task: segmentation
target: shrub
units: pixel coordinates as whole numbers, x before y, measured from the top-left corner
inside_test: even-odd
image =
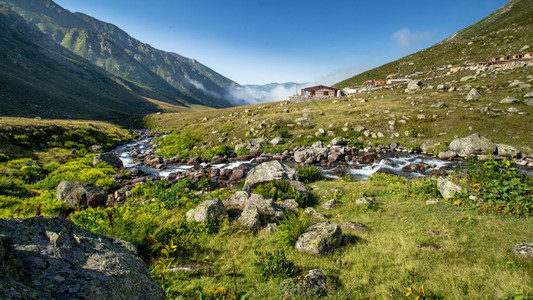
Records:
[[[202,157],[206,159],[207,160],[211,160],[214,156],[218,155],[225,156],[229,154],[232,150],[231,146],[223,145],[222,146],[218,146],[214,147],[200,155]]]
[[[407,191],[409,196],[421,196],[433,198],[437,198],[440,197],[440,193],[438,189],[437,185],[435,181],[430,179],[425,179],[423,180],[414,180],[409,182],[409,186]]]
[[[277,230],[273,238],[279,243],[285,246],[294,247],[300,235],[304,233],[311,224],[311,218],[292,213],[288,213],[290,214],[286,214],[277,227]]]
[[[9,157],[6,155],[2,153],[0,153],[0,162],[5,162],[9,160]]]
[[[304,182],[305,183],[309,183],[317,181],[324,179],[324,176],[323,176],[321,171],[319,167],[313,166],[308,166],[306,167],[297,167],[296,170],[298,173],[300,181]]]
[[[280,180],[276,181],[273,181],[266,183],[261,184],[256,187],[252,189],[252,193],[259,194],[266,198],[270,198],[276,201],[280,201],[286,199],[293,199],[301,206],[306,204],[307,200],[303,195],[298,192],[295,188],[291,186],[289,180]]]
[[[477,207],[485,212],[492,212],[517,216],[531,216],[533,213],[533,180],[529,177],[521,175],[511,162],[506,160],[498,161],[492,160],[481,162],[469,159],[468,164],[469,168],[467,172],[468,179],[483,201],[473,200],[468,198],[457,200],[462,204],[469,204]]]
[[[20,169],[19,174],[22,179],[27,183],[33,183],[35,182],[43,179],[47,173],[46,170],[41,167],[37,165],[26,165],[21,168]]]
[[[193,134],[188,132],[184,133],[175,132],[163,137],[154,139],[154,143],[158,144],[159,152],[158,150],[159,155],[167,157],[177,156],[182,157],[188,157],[188,151],[192,149],[201,140],[197,136]]]
[[[202,186],[200,183],[196,184],[189,180],[185,179],[183,180],[179,180],[174,184],[165,180],[161,180],[154,183],[150,181],[140,185],[138,185],[132,189],[132,195],[134,198],[155,199],[162,204],[165,208],[184,207],[193,204],[199,203],[199,198],[195,196],[194,191]]]
[[[255,273],[259,276],[260,280],[266,281],[272,278],[281,279],[290,278],[297,275],[298,271],[294,263],[287,259],[283,250],[277,250],[273,252],[267,252],[263,253],[256,250],[253,250],[257,258],[254,264],[254,269]]]
[[[246,147],[242,147],[238,149],[237,154],[239,156],[243,156],[248,155],[250,154],[250,150],[245,146]]]
[[[357,140],[350,140],[347,145],[356,149],[357,150],[363,149],[364,148],[364,144],[361,141]]]

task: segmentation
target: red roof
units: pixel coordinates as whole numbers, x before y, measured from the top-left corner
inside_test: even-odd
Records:
[[[340,89],[335,88],[322,85],[316,85],[318,86],[309,87],[302,89],[302,91],[307,90],[324,89],[328,89],[337,91]]]

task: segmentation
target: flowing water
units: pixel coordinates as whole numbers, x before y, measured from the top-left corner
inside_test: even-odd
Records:
[[[383,158],[378,163],[368,164],[360,164],[356,162],[351,162],[346,165],[339,165],[334,168],[320,168],[326,178],[339,178],[348,172],[353,178],[365,180],[370,176],[377,172],[381,172],[390,173],[410,178],[423,177],[429,172],[445,167],[450,170],[461,164],[457,161],[445,161],[434,158],[416,154],[409,154],[397,152],[382,154]],[[150,146],[153,137],[146,137],[120,146],[112,151],[119,156],[126,168],[137,168],[154,177],[166,178],[173,173],[182,173],[194,167],[190,165],[180,164],[166,164],[163,170],[141,164],[142,160],[137,161],[131,155],[132,151],[140,154],[153,155],[153,150]],[[213,165],[210,166],[221,169],[232,169],[242,164],[249,164],[251,167],[256,166],[250,161],[235,161],[237,162]],[[429,166],[424,170],[406,171],[403,168],[409,165],[418,165],[425,164]],[[206,163],[201,163],[202,168],[209,165]]]

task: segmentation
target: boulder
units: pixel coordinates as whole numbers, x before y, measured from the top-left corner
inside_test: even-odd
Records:
[[[93,160],[93,166],[96,166],[98,163],[103,162],[108,164],[114,167],[115,168],[121,168],[123,167],[123,163],[117,155],[113,153],[109,152],[105,153],[98,153],[94,155]]]
[[[348,143],[347,142],[343,137],[336,137],[330,141],[330,145],[333,146],[344,146]]]
[[[324,221],[312,225],[299,237],[296,243],[296,249],[301,252],[305,252],[317,255],[323,254],[331,251],[339,247],[342,241],[342,233],[339,226],[326,221]]]
[[[317,220],[326,220],[326,217],[322,214],[317,212],[314,208],[310,207],[309,207],[305,209],[302,214],[305,217],[310,217]]]
[[[412,80],[410,81],[409,81],[407,86],[406,91],[411,92],[415,91],[420,90],[422,85],[423,85],[423,82],[418,80]]]
[[[324,159],[328,158],[328,149],[323,147],[312,147],[310,148],[296,150],[294,154],[294,158],[295,162],[300,163],[313,164],[311,163],[319,162]]]
[[[227,162],[227,159],[220,155],[216,155],[211,159],[210,164],[213,165],[223,164]]]
[[[212,198],[206,200],[196,207],[188,211],[186,214],[188,221],[203,222],[207,222],[212,221],[217,219],[221,216],[227,216],[227,211],[220,199],[216,198]]]
[[[103,150],[103,147],[99,145],[93,144],[95,145],[91,145],[89,149],[92,152],[98,152]]]
[[[280,137],[277,137],[273,138],[270,142],[270,144],[274,145],[274,146],[282,144],[286,143],[284,142],[286,141],[282,138]]]
[[[93,184],[80,182],[66,181],[61,181],[57,187],[56,196],[57,199],[65,202],[73,208],[78,210],[85,209],[89,207],[105,206],[107,199],[107,192],[100,187]]]
[[[475,80],[476,78],[475,76],[471,75],[467,76],[465,76],[460,79],[461,82],[467,82],[465,81]]]
[[[449,149],[457,153],[459,156],[464,157],[472,155],[483,154],[494,154],[496,150],[496,145],[484,137],[476,133],[469,136],[453,140],[449,145]]]
[[[272,160],[261,164],[252,169],[248,174],[245,181],[244,190],[249,191],[253,188],[263,183],[280,180],[298,181],[298,175],[295,170],[276,160]]]
[[[499,101],[500,104],[509,104],[518,103],[518,99],[513,97],[508,96]]]
[[[521,255],[526,257],[533,258],[533,243],[521,243],[514,246],[513,252],[518,255]]]
[[[482,96],[480,92],[477,89],[473,88],[472,88],[467,95],[466,98],[467,101],[473,101],[478,100]]]
[[[330,210],[339,205],[343,203],[338,200],[334,199],[328,201],[322,205],[322,208],[326,210]]]
[[[527,99],[532,99],[533,97],[533,91],[531,92],[530,92],[524,95],[523,97]]]
[[[503,156],[512,158],[516,158],[520,156],[520,154],[521,154],[519,150],[512,146],[503,144],[496,144],[497,148],[497,153],[499,156]]]
[[[348,229],[355,230],[366,230],[368,227],[365,225],[361,223],[357,222],[345,222],[341,224],[341,227]]]
[[[271,220],[280,219],[284,214],[283,209],[276,204],[272,199],[266,199],[261,195],[255,194],[251,194],[246,191],[238,191],[226,200],[224,202],[225,207],[231,215],[237,215],[241,212],[248,206],[252,204],[256,206],[262,220]]]
[[[287,211],[297,211],[299,207],[299,204],[293,199],[288,199],[280,201],[279,206]]]
[[[368,205],[372,204],[376,202],[375,198],[371,197],[363,197],[361,198],[355,199],[355,204],[358,205]]]
[[[3,271],[0,277],[0,299],[151,299],[164,299],[164,293],[157,283],[153,280],[143,261],[137,256],[135,246],[129,243],[105,235],[95,234],[78,227],[72,222],[63,218],[34,217],[27,219],[0,219],[0,259]]]
[[[308,272],[301,280],[301,285],[303,289],[303,295],[307,294],[312,291],[313,294],[321,295],[325,295],[327,292],[326,276],[323,273],[321,269],[313,269]]]
[[[438,156],[439,159],[452,159],[456,157],[457,157],[457,153],[454,151],[442,151],[444,152],[439,152],[437,156]]]
[[[457,193],[461,192],[462,190],[461,186],[458,185],[454,183],[450,180],[446,178],[440,176],[437,180],[437,186],[440,193],[444,199],[450,199]]]
[[[251,203],[250,202],[243,210],[240,216],[237,221],[241,225],[252,230],[257,230],[261,227],[261,223],[259,210],[258,208],[255,204]]]

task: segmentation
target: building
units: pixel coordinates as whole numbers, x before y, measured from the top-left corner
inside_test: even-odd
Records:
[[[296,103],[301,102],[305,102],[315,100],[329,99],[330,98],[339,97],[343,95],[342,91],[336,88],[326,86],[322,85],[317,85],[319,86],[314,86],[301,89],[301,95],[289,96],[289,101]]]
[[[335,97],[339,97],[341,96],[341,92],[339,89],[322,85],[318,85],[318,86],[309,87],[307,88],[301,89],[301,96],[309,97],[319,99],[330,98]]]

